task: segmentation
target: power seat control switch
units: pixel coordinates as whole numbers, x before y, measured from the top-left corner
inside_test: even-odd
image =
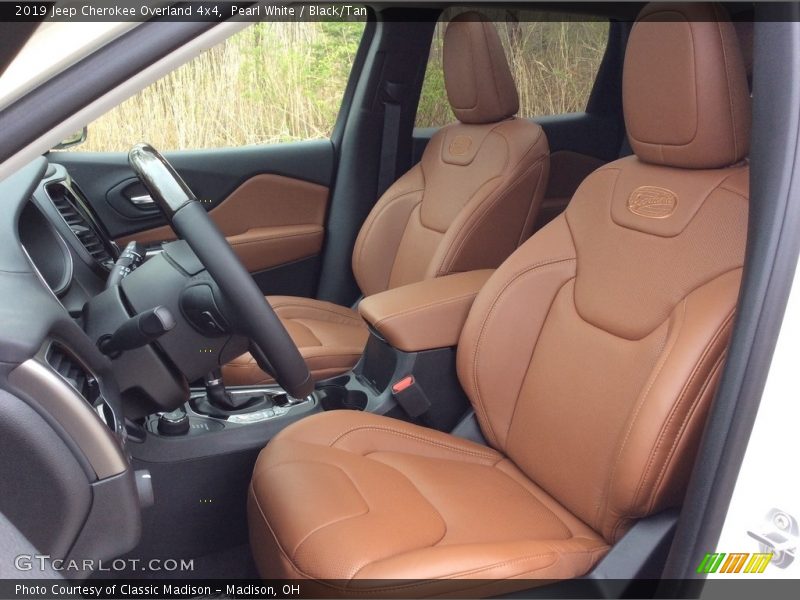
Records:
[[[431,407],[431,403],[421,386],[416,381],[412,375],[408,375],[395,382],[392,386],[392,394],[395,399],[409,416],[413,418],[419,417],[428,411]]]

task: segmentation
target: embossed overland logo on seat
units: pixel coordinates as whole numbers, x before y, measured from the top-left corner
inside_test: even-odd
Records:
[[[675,193],[667,189],[651,186],[642,186],[633,191],[628,200],[628,208],[632,213],[649,218],[667,218],[675,211],[678,199]]]
[[[468,136],[464,135],[457,135],[452,141],[449,147],[449,152],[453,155],[458,156],[466,154],[470,148],[472,143],[472,139]]]

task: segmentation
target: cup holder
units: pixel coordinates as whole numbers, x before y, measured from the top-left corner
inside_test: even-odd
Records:
[[[343,386],[339,385],[325,385],[317,389],[317,394],[321,405],[324,410],[365,410],[368,400],[366,393],[358,390],[349,390]]]

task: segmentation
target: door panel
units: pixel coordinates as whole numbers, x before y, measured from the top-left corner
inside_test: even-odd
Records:
[[[208,212],[251,273],[313,256],[320,254],[324,235],[324,224],[329,192],[326,186],[272,174],[261,174],[247,180],[220,203]],[[133,240],[149,244],[175,239],[175,234],[171,227],[166,225],[117,238],[117,242],[122,246]]]
[[[226,236],[263,291],[270,294],[313,295],[316,288],[328,206],[329,186],[332,176],[334,160],[333,147],[329,139],[271,145],[165,153]],[[90,153],[71,152],[50,154],[50,161],[64,165],[92,205],[111,236],[122,246],[133,239],[150,246],[176,237],[153,204],[143,203],[147,192],[130,169],[125,153]]]

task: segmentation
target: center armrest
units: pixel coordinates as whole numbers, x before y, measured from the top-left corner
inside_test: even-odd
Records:
[[[468,313],[477,294],[494,270],[487,269],[458,273],[426,280],[385,291],[363,299],[358,307],[361,315],[390,345],[402,351],[413,352],[456,345]]]

